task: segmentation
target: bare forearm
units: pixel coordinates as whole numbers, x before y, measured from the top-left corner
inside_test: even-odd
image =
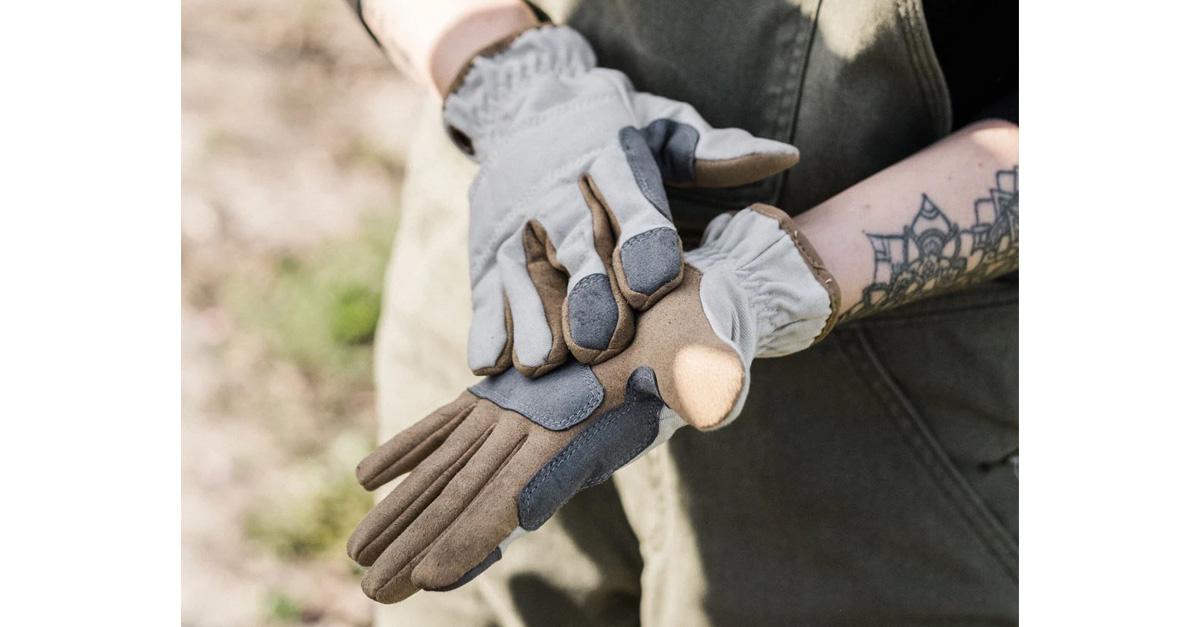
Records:
[[[361,7],[364,21],[395,64],[445,96],[458,73],[480,50],[536,24],[536,18],[528,7],[519,0],[362,0]]]
[[[968,127],[867,179],[794,219],[839,285],[842,294],[840,312],[843,320],[856,319],[937,293],[961,288],[1018,268],[1018,127],[1006,122],[985,122]]]

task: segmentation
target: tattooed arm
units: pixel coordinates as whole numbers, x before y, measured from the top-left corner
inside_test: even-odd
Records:
[[[940,292],[957,289],[1015,270],[1018,266],[1018,127],[1007,122],[989,121],[966,127],[936,144],[868,178],[795,219],[796,224],[808,238],[840,286],[842,294],[840,315],[843,321],[860,318]]]

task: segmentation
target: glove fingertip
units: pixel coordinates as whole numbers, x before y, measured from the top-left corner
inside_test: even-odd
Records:
[[[454,590],[468,583],[480,575],[484,571],[500,560],[503,555],[498,546],[478,564],[470,569],[464,574],[449,584],[437,584],[438,578],[425,579],[419,576],[425,574],[419,569],[414,572],[414,583],[424,590],[442,592]]]
[[[569,353],[564,344],[563,348],[552,350],[550,354],[542,363],[535,365],[528,365],[524,364],[518,359],[514,358],[513,363],[513,367],[523,375],[534,380],[554,370],[566,362]]]
[[[372,531],[364,528],[360,522],[360,526],[355,529],[347,541],[346,548],[347,554],[350,559],[360,566],[365,567],[369,567],[373,565],[376,555],[368,554],[367,550],[375,535]]]
[[[569,293],[563,315],[563,323],[567,336],[567,344],[578,358],[581,353],[585,356],[607,349],[610,345],[621,318],[621,313],[609,277],[603,273],[594,273],[579,279]],[[580,359],[586,363],[588,359]]]
[[[672,228],[660,226],[630,238],[614,252],[613,266],[622,294],[634,309],[644,311],[680,284],[683,274],[683,263],[682,244],[677,232]]]
[[[624,350],[632,341],[634,333],[634,318],[632,310],[610,270],[609,274],[603,273],[591,274],[578,281],[572,289],[563,310],[562,321],[566,343],[571,354],[579,363],[590,364],[601,363]]]
[[[471,372],[477,376],[490,376],[497,375],[502,373],[512,366],[510,359],[503,361],[491,366],[473,368]]]
[[[791,168],[799,162],[799,152],[793,147],[772,142],[791,150],[775,150],[756,152],[732,158],[722,159],[697,160],[695,164],[695,185],[703,188],[724,187],[734,187],[756,182]]]
[[[362,460],[357,466],[355,472],[358,483],[363,487],[369,490],[373,490],[373,480],[377,475],[377,471],[372,465],[367,462],[370,460]]]
[[[393,604],[405,600],[420,590],[403,572],[391,576],[381,581],[379,576],[375,576],[374,570],[368,572],[361,582],[361,588],[365,595],[375,601],[384,604]]]
[[[396,465],[393,460],[381,454],[381,448],[364,458],[356,467],[355,474],[358,482],[364,489],[373,490],[387,483],[383,474]],[[393,471],[392,476],[396,475]]]
[[[589,365],[594,365],[602,363],[624,351],[632,341],[634,334],[635,327],[631,316],[619,322],[606,348],[599,350],[587,348],[574,343],[571,337],[567,337],[568,347],[572,355],[578,362]]]
[[[746,370],[738,354],[726,346],[705,346],[697,344],[680,351],[674,358],[673,378],[675,399],[672,407],[686,422],[702,430],[711,430],[728,424],[730,416],[735,415],[747,382]]]
[[[503,345],[497,345],[498,332],[489,332],[484,318],[477,311],[474,315],[469,332],[468,345],[468,365],[476,376],[489,376],[502,373],[512,366],[513,341],[514,335],[512,310],[505,297],[503,309]]]

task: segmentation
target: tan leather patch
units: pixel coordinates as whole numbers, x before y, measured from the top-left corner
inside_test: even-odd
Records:
[[[612,217],[589,176],[585,175],[578,182],[580,192],[591,212],[594,248],[603,262],[617,309],[617,325],[607,348],[602,350],[592,349],[578,345],[571,336],[568,318],[569,313],[564,306],[562,314],[562,325],[567,329],[566,340],[571,353],[582,363],[592,364],[601,362],[624,350],[633,339],[635,322],[632,310],[621,289],[613,267],[613,253],[617,235]]]
[[[652,308],[641,314],[634,342],[627,350],[593,369],[607,391],[602,410],[623,402],[625,379],[639,366],[649,366],[654,370],[662,399],[688,423],[704,430],[719,426],[732,410],[745,384],[743,367],[738,353],[714,332],[703,309],[700,298],[701,273],[690,266],[685,266],[680,285]]]
[[[610,276],[615,280],[617,288],[629,306],[638,311],[645,311],[678,286],[682,278],[682,270],[676,278],[661,287],[651,294],[643,294],[631,288],[626,280],[620,252],[615,243],[620,239],[620,224],[610,209],[602,194],[589,176],[585,175],[581,180],[581,189],[589,207],[592,211],[594,224],[602,219],[608,223],[611,240],[607,249],[610,253],[604,258],[610,269]]]
[[[562,310],[566,294],[567,277],[558,262],[554,248],[543,226],[537,220],[528,223],[523,234],[523,245],[526,256],[526,268],[541,301],[546,320],[551,332],[551,349],[543,364],[536,366],[523,365],[514,351],[512,360],[515,367],[527,376],[535,378],[552,370],[566,360],[568,351],[563,335]]]
[[[694,187],[732,187],[755,182],[794,166],[799,159],[793,154],[751,154],[723,160],[696,160],[694,166]],[[681,187],[687,186],[672,182],[672,186]]]

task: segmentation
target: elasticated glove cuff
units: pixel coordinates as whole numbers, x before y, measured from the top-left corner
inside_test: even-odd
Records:
[[[525,31],[496,54],[476,56],[457,88],[445,100],[444,119],[447,127],[462,134],[477,148],[490,134],[504,131],[520,116],[533,83],[560,79],[584,73],[596,67],[595,53],[585,39],[576,30],[563,26],[543,26]],[[538,103],[540,109],[550,103]]]
[[[704,272],[701,296],[708,318],[716,324],[728,324],[729,338],[747,365],[754,358],[783,356],[805,349],[825,334],[832,325],[839,293],[836,284],[783,211],[764,205],[755,205],[746,211],[719,216],[707,227],[701,247],[684,255],[686,261]]]

